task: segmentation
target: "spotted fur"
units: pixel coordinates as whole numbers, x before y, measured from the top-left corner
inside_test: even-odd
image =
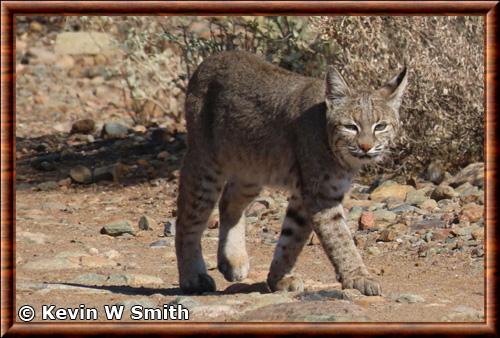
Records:
[[[207,273],[201,250],[201,237],[210,214],[219,198],[220,222],[218,268],[228,281],[238,281],[246,278],[249,268],[249,261],[245,245],[245,230],[244,209],[259,193],[263,186],[282,186],[290,192],[289,203],[267,280],[271,290],[303,290],[302,280],[292,272],[295,262],[312,231],[316,233],[343,286],[358,289],[369,296],[382,293],[379,284],[368,272],[354,244],[344,216],[342,200],[351,183],[352,178],[363,164],[380,159],[385,153],[396,132],[399,122],[398,112],[407,79],[406,68],[380,89],[370,92],[354,92],[335,69],[328,68],[325,80],[304,77],[269,64],[254,55],[242,52],[224,52],[206,59],[195,72],[189,82],[186,99],[186,114],[188,134],[188,149],[181,172],[176,229],[176,249],[181,289],[189,294],[215,290],[215,283]]]

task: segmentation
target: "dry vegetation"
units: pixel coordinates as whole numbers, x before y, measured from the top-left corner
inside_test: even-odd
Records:
[[[185,17],[70,17],[65,29],[97,30],[111,32],[124,52],[123,62],[115,64],[116,71],[122,73],[124,89],[136,122],[147,125],[162,119],[171,121],[173,131],[183,131],[183,92],[190,73],[208,55],[221,50],[244,49],[263,55],[268,60],[286,68],[311,76],[321,76],[327,63],[335,64],[353,84],[381,85],[379,81],[390,76],[405,62],[410,70],[410,83],[402,109],[402,133],[389,164],[385,163],[383,168],[372,168],[368,170],[396,174],[420,174],[431,161],[439,159],[445,164],[445,169],[453,172],[469,163],[483,160],[484,127],[483,86],[484,63],[483,58],[483,17],[346,17],[230,17],[225,18]]]

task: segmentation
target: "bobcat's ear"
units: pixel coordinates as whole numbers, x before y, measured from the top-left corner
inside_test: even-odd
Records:
[[[390,106],[397,112],[401,104],[402,99],[407,83],[407,68],[408,67],[404,66],[400,73],[389,81],[383,86],[378,90],[381,96],[385,98],[389,106]]]
[[[328,66],[326,74],[326,92],[325,94],[327,102],[335,100],[340,99],[350,94],[350,89],[349,87],[341,75],[333,66]]]

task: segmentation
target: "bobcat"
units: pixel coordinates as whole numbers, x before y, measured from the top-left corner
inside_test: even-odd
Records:
[[[245,222],[243,213],[248,204],[258,195],[264,185],[285,187],[290,193],[286,215],[267,279],[270,290],[303,291],[303,284],[300,278],[292,273],[296,260],[312,231],[316,233],[344,288],[355,288],[367,295],[381,295],[381,286],[368,272],[346,226],[342,202],[344,194],[349,188],[353,177],[362,165],[382,158],[399,125],[399,109],[407,80],[406,68],[379,89],[371,92],[354,92],[335,69],[329,67],[324,80],[302,76],[270,64],[251,53],[232,51],[213,55],[202,62],[190,79],[186,99],[186,113],[188,136],[188,149],[181,169],[175,241],[181,290],[186,293],[199,293],[215,291],[215,282],[207,273],[201,249],[201,237],[209,217],[219,197],[220,222],[218,252],[218,268],[227,281],[239,281],[247,277],[249,269],[249,261],[245,245]]]

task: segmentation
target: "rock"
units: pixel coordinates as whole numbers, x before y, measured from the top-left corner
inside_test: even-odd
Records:
[[[190,316],[206,319],[209,318],[219,318],[217,317],[227,318],[234,315],[238,313],[233,307],[226,305],[217,305],[214,304],[210,305],[201,305],[190,310]]]
[[[408,204],[402,204],[394,208],[390,208],[389,211],[399,214],[410,212],[412,212],[416,210],[416,207],[412,206]]]
[[[385,242],[389,242],[394,240],[397,236],[397,233],[392,229],[384,229],[380,234],[378,240]]]
[[[154,230],[155,224],[156,226],[156,221],[148,216],[144,215],[140,218],[138,225],[139,229],[142,230]]]
[[[64,32],[57,35],[55,43],[55,53],[60,54],[80,55],[83,54],[87,55],[89,54],[93,55],[112,52],[117,46],[111,35],[107,33],[95,32],[85,32],[81,31],[79,32]]]
[[[247,209],[245,213],[246,216],[249,217],[260,217],[264,211],[268,209],[265,204],[259,201],[254,201]]]
[[[474,248],[471,250],[471,255],[473,258],[477,258],[484,257],[484,250],[483,246],[479,246]]]
[[[170,305],[176,305],[180,304],[190,310],[200,306],[202,305],[192,297],[186,296],[179,296],[172,301],[167,304]]]
[[[328,300],[335,299],[346,299],[343,290],[338,289],[335,289],[331,290],[322,290],[314,292],[310,292],[310,291],[303,292],[297,296],[298,299],[308,301]]]
[[[349,212],[347,219],[353,221],[359,221],[360,218],[362,213],[363,213],[363,208],[358,206],[354,206]]]
[[[435,210],[438,206],[438,203],[433,199],[427,199],[419,205],[422,209],[426,210],[431,211]]]
[[[374,246],[370,246],[372,247],[368,247],[366,250],[369,254],[374,255],[379,255],[381,253],[380,249]]]
[[[484,212],[484,207],[476,204],[474,203],[468,203],[462,207],[461,215],[467,218],[469,221],[474,223],[479,221],[483,216]]]
[[[92,182],[93,175],[92,174],[91,170],[85,166],[81,165],[77,165],[77,166],[71,169],[69,174],[70,176],[75,182],[83,184],[88,184]]]
[[[55,258],[70,258],[71,260],[75,262],[79,262],[81,257],[85,256],[89,256],[89,254],[87,252],[79,250],[64,250],[66,251],[62,251],[56,254]],[[77,258],[75,259],[71,259],[72,258]]]
[[[444,199],[439,201],[438,202],[438,207],[444,211],[447,212],[451,212],[458,211],[460,208],[460,204],[457,203],[450,199]]]
[[[463,169],[448,182],[451,187],[457,187],[467,182],[475,186],[483,188],[484,186],[484,162],[476,162],[478,163],[473,163],[467,166]]]
[[[112,249],[104,253],[104,256],[109,259],[116,259],[120,257],[122,255],[116,250]]]
[[[29,26],[30,30],[37,33],[42,32],[44,28],[42,24],[37,21],[32,21]]]
[[[379,203],[375,202],[377,203],[371,203],[371,204],[368,208],[369,211],[373,211],[384,208],[386,205],[386,203]]]
[[[101,136],[104,138],[126,138],[129,132],[129,128],[126,126],[118,122],[109,122],[104,124],[102,129]]]
[[[120,305],[124,306],[126,310],[130,310],[133,306],[139,305],[143,307],[144,308],[156,308],[157,303],[153,301],[146,297],[142,297],[138,298],[132,298],[120,301],[121,302],[116,303],[116,305]]]
[[[451,187],[450,186],[443,183],[436,187],[432,193],[430,197],[435,200],[439,202],[440,200],[447,199],[452,199],[459,196],[459,194]]]
[[[109,267],[113,267],[117,265],[117,263],[111,260],[102,257],[94,256],[84,256],[80,259],[82,267],[83,266],[93,268]]]
[[[386,302],[385,298],[381,296],[369,296],[367,297],[361,297],[353,300],[355,304],[365,307],[368,307],[374,304],[378,304]]]
[[[357,234],[353,236],[354,243],[355,243],[357,247],[362,249],[365,248],[367,241],[366,237],[358,234]]]
[[[34,270],[52,270],[75,269],[81,266],[76,262],[71,261],[67,258],[60,258],[56,257],[54,258],[48,258],[40,259],[35,261],[29,262],[21,266],[23,269]]]
[[[176,230],[175,232],[176,226],[176,220],[172,218],[172,219],[166,221],[164,225],[164,236],[166,237],[170,237],[175,236]]]
[[[419,189],[421,190],[409,191],[407,194],[405,202],[408,204],[413,205],[419,205],[428,200],[428,190],[426,189]]]
[[[68,133],[73,134],[91,134],[94,132],[95,128],[95,124],[94,120],[90,119],[82,119],[84,120],[79,120],[74,123],[71,127],[71,131]]]
[[[36,190],[41,191],[50,191],[58,189],[59,187],[58,183],[54,181],[49,181],[40,183],[36,186]]]
[[[19,241],[26,241],[27,243],[38,244],[46,244],[50,237],[42,233],[24,232],[17,232],[16,235],[16,240]]]
[[[155,276],[142,274],[119,274],[115,275],[111,275],[107,282],[112,280],[121,283],[126,282],[120,285],[126,285],[134,287],[144,287],[159,286],[159,287],[164,285],[164,281],[160,278]]]
[[[125,234],[129,234],[134,235],[134,233],[131,225],[129,221],[125,220],[120,220],[106,225],[101,229],[100,233],[102,234],[106,234],[112,236],[119,236]]]
[[[414,303],[425,302],[425,299],[419,295],[413,294],[408,294],[410,293],[406,294],[400,294],[395,300],[396,302],[401,303],[407,303],[411,304]]]
[[[375,189],[370,195],[370,199],[374,201],[381,202],[389,198],[398,199],[396,200],[404,201],[408,192],[416,190],[412,186],[408,185],[392,184],[383,184]]]
[[[165,239],[161,239],[153,242],[149,245],[151,249],[152,248],[160,248],[169,246],[169,242]]]
[[[374,217],[376,221],[389,222],[387,223],[394,222],[396,219],[396,214],[393,212],[386,210],[382,209],[378,209],[373,212]]]
[[[442,317],[439,321],[448,322],[475,322],[484,320],[484,311],[479,311],[467,306],[459,306],[452,309],[452,312]]]
[[[374,212],[366,211],[361,214],[359,222],[359,226],[361,230],[374,230],[376,229],[375,224],[375,217],[373,213]]]
[[[476,240],[484,241],[484,227],[478,227],[480,228],[476,228],[473,230],[471,232],[472,237]]]
[[[91,255],[97,255],[99,254],[99,250],[97,248],[91,247],[93,248],[89,248],[89,250],[88,250]]]
[[[444,177],[444,170],[442,162],[440,160],[436,160],[431,162],[427,168],[425,175],[425,178],[433,183],[437,185],[441,183],[443,181]]]
[[[95,273],[87,273],[78,276],[71,280],[71,283],[86,285],[93,286],[100,286],[105,285],[108,278],[106,275],[99,274]]]
[[[468,182],[466,182],[461,185],[455,188],[455,191],[463,198],[476,195],[481,194],[478,187],[472,185]]]

